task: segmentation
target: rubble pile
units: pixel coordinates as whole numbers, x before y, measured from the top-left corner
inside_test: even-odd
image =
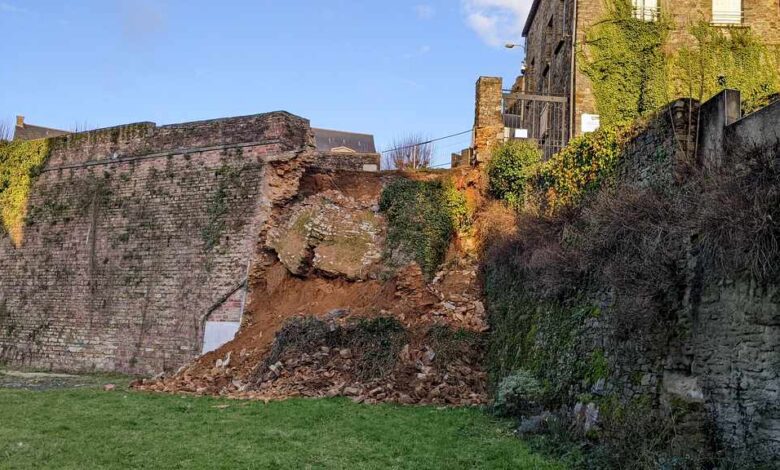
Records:
[[[236,339],[173,374],[135,382],[134,388],[156,392],[222,396],[239,399],[273,400],[294,397],[324,397],[345,396],[364,403],[391,402],[406,404],[475,405],[487,402],[486,374],[483,368],[483,334],[487,329],[484,309],[477,283],[477,260],[462,253],[452,256],[429,283],[416,262],[390,268],[382,262],[387,223],[377,209],[380,186],[366,189],[365,179],[357,192],[357,185],[331,184],[320,178],[308,186],[317,189],[289,205],[262,243],[277,259],[257,275],[247,315]]]

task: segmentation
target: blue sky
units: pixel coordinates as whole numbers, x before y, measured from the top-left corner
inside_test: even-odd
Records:
[[[509,82],[517,75],[522,61],[521,50],[501,48],[503,41],[519,41],[519,31],[530,0],[359,1],[355,0],[81,0],[0,0],[1,64],[0,69],[0,119],[10,124],[16,114],[24,114],[30,123],[62,128],[103,127],[144,120],[163,124],[279,110],[286,110],[312,120],[312,126],[373,133],[381,150],[387,148],[395,137],[414,131],[436,138],[471,128],[473,116],[474,84],[479,75],[503,76]],[[468,135],[440,143],[436,162],[448,161],[450,152],[468,146]]]

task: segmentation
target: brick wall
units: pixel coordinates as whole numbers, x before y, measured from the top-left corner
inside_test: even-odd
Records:
[[[246,277],[247,265],[254,257],[256,241],[274,205],[297,191],[298,180],[313,154],[313,141],[307,121],[283,112],[260,115],[158,127],[149,122],[53,138],[52,153],[42,174],[35,180],[29,202],[28,220],[22,246],[16,249],[5,234],[0,239],[0,359],[13,365],[48,369],[116,371],[147,374],[178,368],[200,353],[205,315],[216,311],[216,318],[236,319],[237,302],[220,303]]]

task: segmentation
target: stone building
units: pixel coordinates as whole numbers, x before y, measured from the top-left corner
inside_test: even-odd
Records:
[[[554,119],[562,121],[553,130],[562,130],[564,140],[599,127],[599,121],[591,81],[579,70],[576,52],[584,42],[588,29],[603,18],[606,10],[605,0],[534,0],[523,31],[526,44],[525,70],[511,91],[533,95],[522,104],[531,103],[548,115],[535,117],[535,124],[540,130],[531,129],[532,137],[543,142],[547,127],[552,127]],[[647,21],[655,21],[662,15],[672,21],[673,26],[668,43],[672,49],[690,41],[688,27],[693,23],[704,21],[716,26],[732,28],[750,28],[772,46],[780,45],[780,4],[775,0],[631,0],[635,18]],[[510,114],[520,114],[517,104]]]

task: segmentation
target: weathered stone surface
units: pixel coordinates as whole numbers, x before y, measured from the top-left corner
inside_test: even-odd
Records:
[[[308,121],[285,113],[269,114],[165,126],[143,123],[53,138],[51,157],[32,187],[25,238],[18,250],[0,230],[0,359],[13,365],[46,369],[115,371],[151,374],[176,369],[200,353],[203,322],[207,314],[238,320],[241,304],[224,297],[239,286],[254,255],[256,236],[262,231],[274,205],[295,195],[301,174],[314,156]]]
[[[332,276],[341,276],[351,280],[367,279],[372,272],[372,268],[381,259],[384,227],[382,218],[369,207],[336,191],[329,191],[307,198],[293,207],[288,223],[282,227],[272,230],[269,236],[268,246],[277,252],[280,260],[293,274],[302,275],[313,269]]]

